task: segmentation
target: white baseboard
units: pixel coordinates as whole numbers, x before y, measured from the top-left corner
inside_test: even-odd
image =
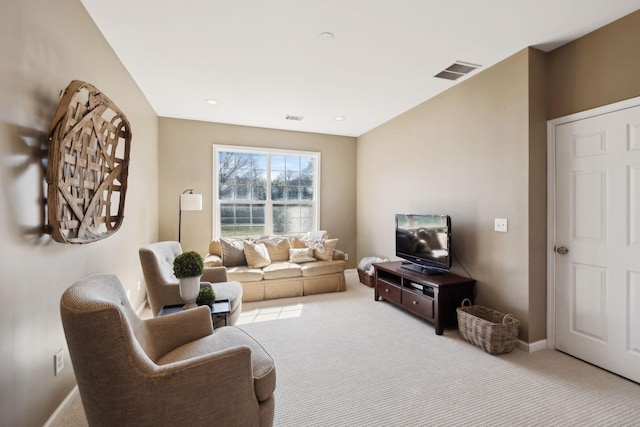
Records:
[[[531,353],[547,349],[547,340],[545,339],[543,340],[538,341],[531,343],[527,343],[521,340],[518,340],[517,345],[517,347],[526,352]]]
[[[70,407],[75,401],[79,397],[79,393],[78,386],[76,385],[49,418],[43,425],[43,427],[52,427],[58,424],[61,420],[63,415],[68,411]]]

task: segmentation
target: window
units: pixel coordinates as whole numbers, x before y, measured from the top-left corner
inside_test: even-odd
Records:
[[[276,234],[291,234],[317,230],[319,222],[319,173],[320,153],[310,152],[227,146],[214,146],[214,188],[217,193],[214,198],[214,235],[223,237]]]

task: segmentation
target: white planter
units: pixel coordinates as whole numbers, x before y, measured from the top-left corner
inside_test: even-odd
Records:
[[[200,282],[201,276],[193,276],[191,277],[187,277],[179,278],[179,289],[181,297],[185,303],[184,309],[193,308],[191,307],[197,306],[195,302],[198,296],[200,287]]]

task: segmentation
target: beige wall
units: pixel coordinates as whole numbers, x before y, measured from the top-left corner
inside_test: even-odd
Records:
[[[185,250],[193,250],[205,254],[212,237],[212,197],[213,193],[212,180],[213,144],[232,145],[313,151],[321,152],[321,200],[320,227],[339,239],[338,248],[350,254],[348,267],[355,268],[356,236],[356,159],[356,138],[308,133],[285,131],[175,119],[160,118],[160,240],[177,240],[178,230],[178,195],[190,187],[203,195],[203,212],[182,212],[182,245]]]
[[[546,53],[533,49],[529,49],[529,141],[528,184],[529,223],[528,238],[529,251],[528,258],[528,266],[529,270],[528,335],[529,342],[535,342],[546,338],[546,332],[547,248],[547,167],[547,131],[546,108],[546,92],[540,88],[546,88]]]
[[[558,49],[549,54],[548,84],[548,118],[552,119],[631,98],[640,96],[640,79],[638,71],[640,67],[640,11],[637,11]]]
[[[136,248],[157,238],[157,117],[89,17],[78,0],[21,0],[4,2],[0,19],[0,203],[0,289],[3,308],[0,312],[1,349],[0,388],[0,424],[4,426],[40,426],[46,421],[76,384],[60,320],[59,303],[62,292],[76,280],[93,273],[108,272],[117,274],[130,291],[132,304],[137,307],[145,298],[144,288],[138,291],[137,282],[142,279]],[[117,233],[102,241],[83,245],[68,245],[57,243],[42,233],[45,188],[43,164],[49,125],[57,106],[59,94],[73,79],[86,80],[102,90],[124,111],[131,123],[133,134],[124,224]],[[60,376],[54,376],[53,356],[61,347],[65,352],[65,368]]]
[[[453,252],[477,282],[477,303],[512,313],[522,321],[521,338],[528,341],[529,305],[529,195],[527,190],[529,179],[529,83],[530,51],[526,49],[360,137],[358,141],[358,257],[368,254],[395,258],[394,213],[441,213],[452,215]],[[494,218],[508,218],[509,233],[493,232]],[[455,262],[453,272],[467,275]]]
[[[548,54],[532,49],[526,49],[360,137],[358,141],[358,257],[370,254],[394,258],[393,217],[394,212],[445,212],[453,215],[454,251],[478,283],[478,303],[515,314],[522,322],[520,338],[530,343],[546,337],[546,254],[547,250],[546,231],[546,120],[630,98],[640,96],[640,56],[637,48],[640,41],[640,10]],[[509,232],[505,234],[492,232],[494,217],[509,218]],[[465,273],[457,266],[453,272]]]

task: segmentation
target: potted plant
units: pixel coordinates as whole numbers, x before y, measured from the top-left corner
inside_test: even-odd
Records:
[[[200,288],[198,296],[195,303],[199,306],[202,305],[207,305],[211,307],[215,301],[215,292],[212,287],[207,286]]]
[[[200,287],[200,279],[204,270],[203,258],[200,254],[194,251],[188,251],[179,255],[174,259],[173,268],[174,274],[179,281],[179,288],[181,297],[185,303],[184,309],[195,307],[195,302],[198,296]]]

